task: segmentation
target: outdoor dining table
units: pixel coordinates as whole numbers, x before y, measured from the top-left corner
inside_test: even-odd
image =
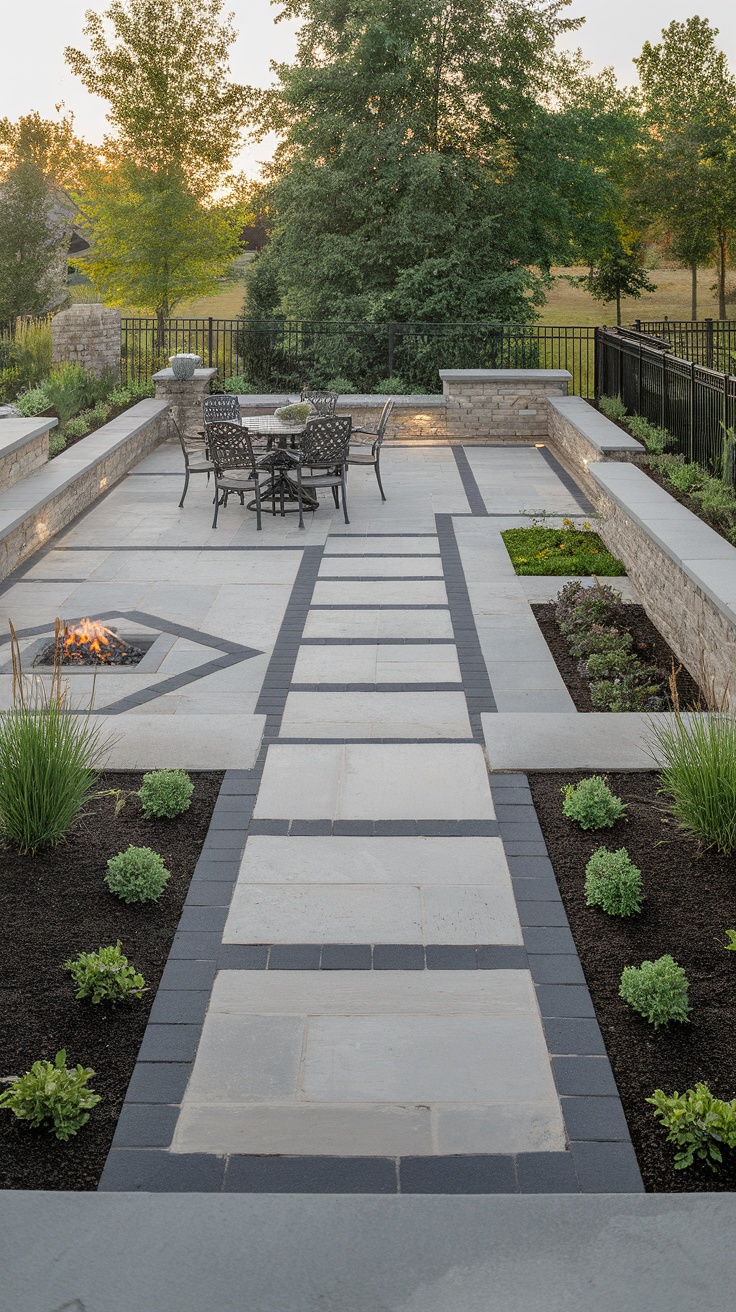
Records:
[[[274,415],[262,416],[243,416],[243,425],[253,437],[267,437],[267,453],[258,460],[258,467],[269,472],[269,479],[260,492],[264,500],[271,499],[271,513],[276,516],[278,503],[280,516],[298,511],[298,494],[294,473],[298,457],[290,453],[288,446],[295,448],[306,427],[307,420],[297,423],[285,421]],[[316,510],[319,505],[318,497],[312,489],[304,488],[302,492],[302,504],[305,509]],[[248,504],[248,509],[256,509],[255,500]]]

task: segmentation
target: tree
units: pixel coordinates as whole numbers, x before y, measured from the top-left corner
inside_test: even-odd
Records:
[[[263,209],[271,225],[271,241],[249,270],[249,314],[262,317],[281,311],[317,318],[423,320],[530,319],[543,299],[551,263],[567,263],[592,243],[595,219],[613,204],[613,190],[604,168],[599,167],[600,135],[585,131],[581,104],[555,105],[555,97],[568,69],[554,50],[557,37],[578,23],[563,17],[564,3],[552,0],[414,0],[355,0],[349,7],[330,0],[287,0],[285,15],[303,19],[296,62],[277,67],[278,87],[252,100],[260,132],[275,130],[282,136],[268,180]]]
[[[726,275],[729,238],[736,224],[736,83],[723,52],[716,47],[717,30],[710,27],[708,20],[694,17],[683,23],[673,22],[662,33],[661,44],[646,43],[635,63],[639,72],[647,132],[646,145],[642,154],[639,191],[651,215],[665,221],[673,235],[676,250],[690,263],[692,274],[692,316],[697,318],[697,266],[716,248],[718,255],[719,317],[726,317]]]
[[[220,184],[241,136],[247,91],[229,79],[228,51],[236,35],[230,21],[220,21],[224,0],[113,0],[103,15],[88,9],[85,30],[91,49],[90,55],[68,46],[64,57],[89,91],[106,99],[111,106],[107,117],[115,133],[104,143],[108,157],[162,172],[175,167],[185,176],[191,192],[203,198],[212,194]]]
[[[158,316],[158,350],[163,349],[166,316],[184,299],[216,291],[218,277],[225,273],[238,252],[238,235],[242,221],[236,213],[223,214],[216,208],[205,208],[190,188],[187,177],[175,169],[155,173],[129,160],[115,167],[101,168],[92,176],[79,205],[92,240],[91,250],[77,261],[100,291],[107,304],[131,307]]]
[[[33,163],[47,179],[63,190],[79,189],[87,170],[94,165],[97,155],[96,150],[75,135],[73,114],[65,114],[56,121],[43,119],[36,111],[13,122],[7,118],[0,119],[0,177],[6,175],[9,170],[19,163]]]
[[[621,296],[627,296],[638,299],[643,292],[653,292],[657,288],[650,280],[643,265],[640,242],[625,243],[622,239],[615,248],[603,253],[597,266],[591,269],[587,276],[579,280],[596,300],[616,303],[617,325],[621,325]]]
[[[69,235],[68,217],[53,205],[53,194],[48,182],[37,165],[31,162],[23,162],[15,165],[0,184],[0,321],[24,315],[43,314],[60,307],[65,297],[66,253]]]

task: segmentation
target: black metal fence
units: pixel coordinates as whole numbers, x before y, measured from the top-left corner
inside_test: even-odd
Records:
[[[375,392],[388,379],[398,378],[409,392],[432,393],[440,391],[439,370],[443,368],[567,368],[573,376],[572,392],[591,397],[594,387],[594,328],[575,326],[521,325],[494,323],[445,323],[441,324],[302,321],[281,318],[254,324],[239,319],[175,318],[165,320],[163,341],[159,337],[154,318],[122,318],[122,372],[124,381],[144,379],[168,363],[168,356],[180,350],[200,353],[206,366],[217,368],[220,384],[229,377],[242,376],[255,391],[297,390],[306,384],[324,387],[336,380],[362,392]]]
[[[596,395],[620,396],[629,411],[645,417],[671,434],[674,448],[690,461],[697,461],[712,472],[726,472],[733,479],[732,462],[724,460],[726,432],[736,424],[736,378],[728,371],[718,372],[657,347],[644,334],[612,328],[597,328],[596,333]]]
[[[635,321],[635,328],[647,334],[652,334],[668,343],[671,353],[679,357],[717,371],[731,373],[736,372],[736,321],[707,319],[697,321],[685,320]]]

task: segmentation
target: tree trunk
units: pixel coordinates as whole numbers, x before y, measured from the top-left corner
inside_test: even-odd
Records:
[[[158,307],[156,313],[157,324],[156,331],[156,353],[159,357],[163,353],[165,341],[165,317],[163,307]]]
[[[691,262],[691,318],[693,321],[697,320],[697,261]]]
[[[726,252],[727,244],[727,234],[719,234],[718,242],[719,254],[718,283],[719,319],[726,320],[726,270],[727,256]]]
[[[621,294],[620,289],[617,289],[616,294],[616,301],[617,323],[618,326],[621,326]]]

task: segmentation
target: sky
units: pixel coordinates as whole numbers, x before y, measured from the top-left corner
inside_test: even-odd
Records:
[[[106,104],[100,99],[89,95],[63,62],[65,45],[85,46],[82,32],[85,11],[90,7],[104,12],[107,0],[2,0],[2,77],[0,81],[0,116],[15,118],[36,109],[45,117],[53,117],[58,103],[74,113],[77,132],[91,141],[100,141],[105,131]],[[636,81],[636,71],[631,61],[646,40],[658,41],[661,29],[674,19],[682,20],[696,13],[720,29],[719,41],[736,71],[736,6],[732,0],[573,0],[569,14],[587,18],[584,27],[570,36],[565,44],[582,49],[595,71],[612,64],[622,82],[630,85]],[[288,61],[295,51],[295,24],[284,22],[273,24],[280,5],[271,5],[268,0],[230,0],[239,36],[231,56],[232,74],[240,82],[261,86],[270,85],[269,61]],[[268,158],[274,143],[247,144],[238,163],[252,177],[258,172],[258,161]]]

